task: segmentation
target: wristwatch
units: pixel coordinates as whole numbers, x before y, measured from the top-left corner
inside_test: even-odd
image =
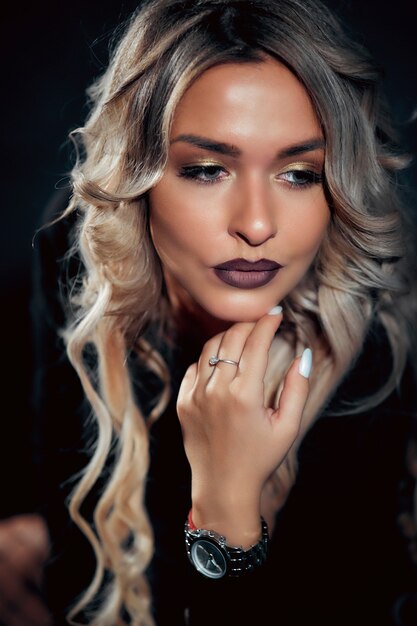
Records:
[[[225,537],[211,530],[196,528],[192,522],[190,515],[185,524],[185,541],[188,558],[197,571],[206,577],[213,579],[218,579],[225,576],[238,577],[251,572],[266,561],[268,542],[268,528],[265,520],[261,518],[262,533],[260,541],[246,550],[241,547],[229,546]]]

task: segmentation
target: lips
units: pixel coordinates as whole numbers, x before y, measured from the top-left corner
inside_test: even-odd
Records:
[[[255,262],[252,262],[245,259],[234,259],[218,265],[213,268],[216,276],[226,284],[242,289],[253,289],[265,285],[271,281],[283,266],[274,261],[267,259],[261,259]]]

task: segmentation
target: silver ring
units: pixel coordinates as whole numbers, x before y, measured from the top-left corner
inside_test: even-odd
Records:
[[[209,360],[209,365],[211,366],[215,366],[220,362],[226,363],[237,366],[238,368],[239,364],[239,363],[233,360],[229,359],[223,359],[216,356],[212,356]]]

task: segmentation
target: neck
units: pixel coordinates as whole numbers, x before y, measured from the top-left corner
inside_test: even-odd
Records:
[[[182,341],[188,344],[195,345],[200,353],[205,343],[212,337],[227,330],[233,323],[214,318],[201,309],[196,307],[191,310],[187,308],[176,310],[174,316],[179,335]]]
[[[183,349],[185,357],[189,363],[194,362],[199,358],[202,349],[205,343],[212,337],[227,330],[232,324],[232,322],[219,319],[212,316],[189,296],[189,294],[170,277],[166,277],[166,285],[177,332],[177,340],[181,345]]]

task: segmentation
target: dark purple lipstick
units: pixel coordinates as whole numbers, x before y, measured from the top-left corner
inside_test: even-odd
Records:
[[[253,262],[242,258],[238,259],[234,259],[218,265],[213,268],[215,275],[226,284],[242,289],[254,289],[265,285],[273,279],[282,266],[274,261],[263,259]]]

